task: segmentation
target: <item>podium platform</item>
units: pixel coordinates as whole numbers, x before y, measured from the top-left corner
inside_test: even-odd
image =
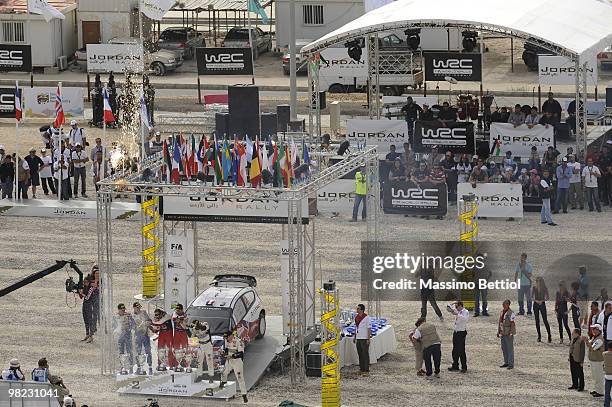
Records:
[[[4,199],[0,201],[0,215],[7,216],[35,217],[52,218],[81,219],[97,219],[97,202],[94,200],[75,200],[61,201],[49,199],[28,199],[24,200]],[[133,202],[113,202],[111,205],[111,215],[113,219],[141,220],[139,216],[135,216],[140,212],[140,204]]]
[[[169,370],[161,372],[155,371],[153,376],[132,374],[126,375],[117,374],[116,378],[118,386],[118,392],[122,394],[130,394],[200,398],[221,399],[228,400],[236,396],[236,383],[228,380],[223,389],[219,389],[220,381],[216,379],[212,384],[206,379],[196,383],[195,380],[201,373],[201,369],[195,369],[191,372],[176,372]]]

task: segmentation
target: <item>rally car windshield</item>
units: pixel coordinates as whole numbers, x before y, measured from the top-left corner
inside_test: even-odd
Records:
[[[187,316],[190,321],[197,320],[208,323],[212,335],[221,335],[231,330],[231,323],[232,311],[230,308],[206,307],[192,306],[187,309]]]

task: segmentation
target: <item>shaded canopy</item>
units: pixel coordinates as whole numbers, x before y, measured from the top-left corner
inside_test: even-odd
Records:
[[[331,45],[368,34],[385,31],[418,27],[455,27],[499,33],[525,39],[537,43],[559,54],[587,61],[612,43],[612,7],[604,2],[597,0],[473,0],[466,1],[447,0],[398,0],[369,12],[302,48],[302,53],[311,53],[319,51]]]

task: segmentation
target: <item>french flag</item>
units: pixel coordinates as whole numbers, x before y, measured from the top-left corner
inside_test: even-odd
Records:
[[[103,90],[103,94],[104,114],[104,119],[105,123],[111,123],[115,122],[115,118],[112,112],[110,105],[108,92],[106,86]]]
[[[53,126],[56,129],[60,129],[63,125],[65,121],[65,119],[62,100],[61,95],[60,87],[58,84],[55,102],[55,107],[56,117]]]
[[[183,164],[181,151],[181,147],[179,143],[179,137],[175,136],[173,152],[172,160],[172,164],[171,181],[175,184],[180,184],[180,176],[183,172]]]
[[[22,103],[21,105],[22,98],[22,94],[17,81],[16,81],[15,97],[14,101],[15,105],[15,117],[17,122],[21,122],[23,112],[22,111]]]

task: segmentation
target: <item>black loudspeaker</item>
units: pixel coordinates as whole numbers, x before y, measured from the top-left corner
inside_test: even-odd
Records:
[[[326,92],[324,91],[320,91],[319,94],[319,101],[320,109],[322,110],[326,108]],[[314,109],[315,107],[316,109],[316,103],[312,103]]]
[[[285,104],[283,105],[277,105],[277,132],[287,132],[290,119],[290,106]]]
[[[217,136],[221,138],[229,135],[229,131],[230,115],[228,112],[216,112],[215,115],[215,132]]]
[[[259,111],[259,92],[258,87],[250,85],[234,85],[228,87],[228,99],[230,118],[228,135],[232,138],[236,136],[241,139],[246,135],[249,135],[251,139],[260,134]]]
[[[261,113],[261,139],[266,140],[277,133],[277,113]]]
[[[294,132],[304,132],[305,130],[305,121],[304,119],[298,120],[300,119],[296,120],[289,121],[289,125],[288,127],[289,131]]]
[[[606,107],[612,107],[612,88],[606,88]]]
[[[321,372],[322,356],[320,352],[308,352],[305,354],[306,374],[309,377],[321,377]]]
[[[350,143],[347,139],[340,144],[340,145],[337,151],[337,155],[341,156],[345,154],[350,145]]]

